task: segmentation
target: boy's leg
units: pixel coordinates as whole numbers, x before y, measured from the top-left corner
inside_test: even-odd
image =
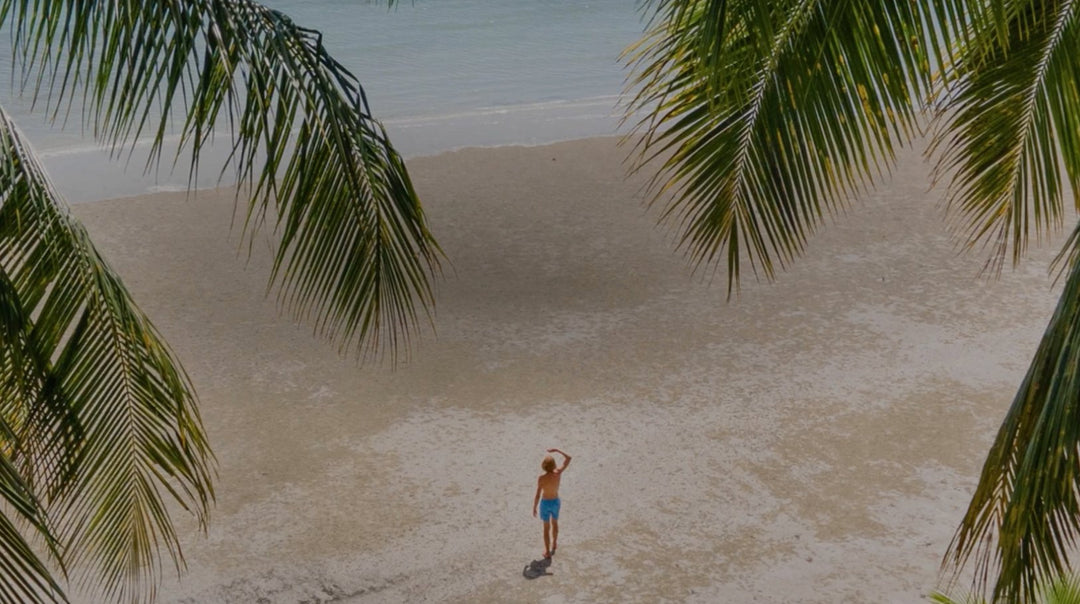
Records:
[[[543,524],[543,536],[545,548],[544,554],[546,558],[550,553],[551,551],[550,534],[550,523],[546,521]]]
[[[552,530],[552,546],[549,552],[553,554],[557,547],[558,529],[558,521],[554,516],[551,520]]]

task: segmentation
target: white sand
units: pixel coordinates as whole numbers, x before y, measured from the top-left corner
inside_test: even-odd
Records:
[[[641,204],[640,180],[624,180],[623,155],[608,138],[541,147],[468,150],[409,162],[434,228],[452,263],[438,289],[437,337],[425,337],[404,367],[358,366],[278,313],[274,301],[264,297],[268,261],[260,252],[249,264],[237,256],[237,232],[230,235],[231,193],[203,192],[192,202],[177,194],[78,205],[75,212],[183,360],[201,396],[204,417],[219,461],[218,502],[208,538],[193,532],[184,539],[190,572],[165,584],[161,602],[809,602],[916,602],[936,586],[939,562],[964,507],[992,435],[1010,401],[1057,299],[1045,270],[1054,250],[1043,250],[995,283],[977,278],[983,255],[959,255],[944,230],[938,192],[927,193],[926,167],[911,154],[892,177],[812,240],[808,254],[770,285],[747,279],[740,297],[727,304],[722,272],[710,284],[695,276]],[[529,515],[542,448],[560,446],[575,457],[563,481],[562,534],[552,576],[525,581],[521,568],[541,554],[540,523]]]

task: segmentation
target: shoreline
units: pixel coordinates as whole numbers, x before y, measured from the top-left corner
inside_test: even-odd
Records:
[[[620,131],[619,96],[571,100],[556,100],[505,106],[494,106],[446,114],[392,118],[379,121],[387,128],[395,148],[406,161],[472,148],[497,148],[505,146],[541,146],[576,140],[627,136]],[[212,145],[203,150],[200,170],[194,182],[188,183],[186,161],[180,160],[176,169],[170,168],[179,138],[174,135],[166,138],[157,167],[144,173],[142,168],[146,161],[150,142],[146,141],[124,147],[112,160],[111,152],[91,139],[76,145],[36,149],[36,153],[56,187],[70,204],[76,204],[147,195],[235,187],[236,183],[218,181],[229,152],[228,143],[215,149]],[[612,105],[602,112],[595,113],[597,107],[609,101]],[[225,132],[222,140],[230,138]]]
[[[402,366],[359,365],[279,314],[274,298],[264,296],[269,260],[262,244],[246,260],[229,228],[233,197],[227,188],[72,204],[72,210],[180,358],[200,395],[202,413],[219,463],[218,501],[207,537],[183,522],[180,531],[189,570],[180,581],[166,576],[159,602],[399,602],[684,601],[913,602],[937,587],[938,564],[966,505],[990,441],[1015,392],[1057,299],[1045,270],[1055,249],[1032,250],[1022,266],[990,283],[977,277],[982,257],[956,254],[917,152],[902,156],[894,172],[811,239],[805,254],[770,284],[748,280],[729,303],[722,281],[709,287],[670,246],[671,233],[642,208],[641,175],[628,178],[614,136],[524,147],[471,148],[408,160],[410,173],[449,265],[436,287],[436,337],[426,333]],[[542,553],[540,526],[530,512],[540,460],[548,447],[560,447],[575,458],[561,485],[560,547],[549,576],[526,581],[521,568]]]
[[[443,156],[462,152],[479,151],[496,151],[502,149],[534,149],[570,143],[589,141],[611,141],[613,145],[621,147],[620,142],[627,138],[629,134],[610,134],[595,136],[585,136],[538,142],[497,143],[489,145],[463,145],[415,155],[402,155],[406,163],[406,167],[411,170],[411,163],[435,160]],[[233,191],[236,187],[235,183],[204,187],[168,189],[79,201],[64,200],[70,206],[80,206],[91,204],[137,200],[154,197],[180,195],[196,197],[200,194],[215,194],[224,191]]]

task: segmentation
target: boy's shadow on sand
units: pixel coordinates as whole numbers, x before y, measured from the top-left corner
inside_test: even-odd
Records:
[[[534,560],[524,567],[523,576],[527,579],[533,579],[547,575],[551,575],[554,573],[547,571],[552,562],[551,557],[538,560]]]

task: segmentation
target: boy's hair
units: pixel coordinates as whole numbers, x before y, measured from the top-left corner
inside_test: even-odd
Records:
[[[546,472],[552,472],[556,467],[556,463],[553,457],[547,454],[544,458],[541,464],[542,469]]]

